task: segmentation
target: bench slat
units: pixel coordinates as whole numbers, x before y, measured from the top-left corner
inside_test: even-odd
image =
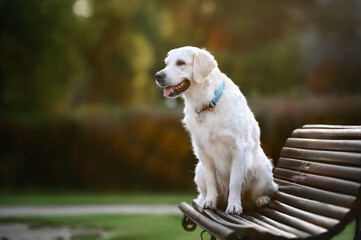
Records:
[[[263,235],[263,237],[268,237],[275,234],[268,229],[255,223],[243,218],[235,218],[230,215],[219,210],[202,209],[197,200],[193,200],[193,207],[204,215],[209,219],[213,220],[215,222],[233,230],[238,234],[244,234],[249,236],[253,235],[257,233]],[[281,236],[283,235],[278,235]]]
[[[315,129],[309,128],[311,129],[302,128],[304,129],[297,129],[293,131],[292,136],[293,137],[301,138],[320,139],[360,139],[361,137],[361,128],[357,128],[337,129]]]
[[[256,209],[256,212],[260,213],[268,217],[281,223],[286,224],[297,229],[299,229],[308,233],[315,234],[321,234],[327,231],[326,229],[312,224],[308,222],[301,220],[297,218],[275,210],[270,208],[260,208]]]
[[[236,215],[231,215],[223,211],[219,210],[215,210],[216,213],[222,218],[228,221],[245,225],[255,225],[254,223],[245,218],[243,213],[242,216]],[[268,229],[264,229],[267,231],[268,231]],[[257,226],[259,225],[257,224],[256,224]]]
[[[288,238],[295,238],[300,235],[307,236],[307,235],[298,232],[298,235],[293,234],[291,231],[286,231],[282,229],[276,227],[260,219],[250,215],[242,214],[242,217],[237,215],[232,216],[235,218],[244,218],[255,224],[259,225],[267,229],[272,233],[276,235]],[[288,230],[290,228],[289,226]]]
[[[281,230],[295,235],[302,238],[305,238],[310,236],[310,234],[295,228],[282,223],[276,221],[272,219],[258,213],[254,212],[247,212],[248,215],[253,217],[265,223],[273,226],[276,228]]]
[[[246,225],[250,223],[249,220],[248,220],[244,218],[235,218],[234,216],[227,213],[221,210],[215,210],[216,213],[221,217],[228,221],[241,224],[245,224]]]
[[[279,178],[304,185],[315,187],[326,190],[334,192],[357,196],[360,189],[361,184],[360,183],[328,177],[311,174],[303,173],[281,168],[276,168],[274,171],[274,176]]]
[[[272,200],[269,204],[270,207],[278,211],[305,221],[321,227],[329,229],[339,223],[339,221],[338,220],[326,217],[311,213],[298,209],[276,200]]]
[[[288,238],[294,238],[296,234],[296,236],[301,237],[305,237],[309,236],[309,233],[302,231],[281,223],[276,222],[271,219],[268,220],[263,217],[256,219],[255,215],[251,216],[247,213],[240,215],[231,215],[224,212],[220,210],[216,210],[202,209],[198,202],[195,199],[193,202],[193,207],[198,211],[204,214],[210,219],[229,228],[233,229],[239,233],[248,231],[248,236],[250,231],[255,230],[264,234],[268,234],[275,235]]]
[[[293,148],[288,147],[284,147],[281,151],[281,157],[285,157],[298,159],[307,160],[318,162],[330,163],[335,164],[339,164],[343,165],[361,167],[361,154],[359,153],[344,152],[330,151],[312,150]]]
[[[285,144],[286,147],[301,148],[309,149],[322,150],[343,151],[348,151],[361,152],[361,140],[332,140],[318,139],[296,138],[288,138]]]
[[[332,192],[311,187],[296,184],[292,182],[279,179],[275,178],[275,182],[279,185],[279,190],[286,193],[295,195],[299,197],[305,198],[330,204],[347,208],[351,208],[353,204],[356,199],[354,196],[337,193]]]
[[[204,214],[215,221],[227,227],[234,229],[241,229],[245,227],[250,227],[250,222],[248,221],[240,221],[237,223],[227,221],[222,218],[218,215],[213,210],[207,209],[203,209],[202,212]],[[267,229],[264,229],[257,226],[251,226],[258,230],[267,231]]]
[[[307,124],[302,127],[304,128],[311,128],[328,129],[357,129],[361,129],[361,125],[332,125],[316,124]]]
[[[249,227],[250,223],[248,220],[244,219],[231,219],[224,214],[221,214],[221,211],[217,210],[213,211],[215,210],[204,209],[202,208],[197,200],[193,200],[192,204],[195,209],[205,215],[217,222],[231,228],[236,229],[242,227]],[[259,229],[257,230],[268,231],[265,229]],[[232,220],[230,221],[226,221],[223,219]]]
[[[233,229],[243,232],[248,231],[250,231],[250,229],[254,229],[258,231],[266,233],[270,235],[274,235],[286,237],[291,237],[293,236],[283,232],[279,231],[278,229],[275,233],[275,229],[273,227],[272,229],[264,225],[258,224],[257,223],[246,218],[244,214],[241,215],[243,216],[235,215],[231,215],[226,213],[222,211],[217,210],[215,211],[210,213],[210,215],[213,219],[217,219],[221,218],[225,220],[222,221],[234,222],[236,224],[240,224],[235,226],[238,226]],[[210,211],[212,210],[207,210]]]
[[[320,215],[336,219],[341,219],[348,213],[349,209],[347,208],[342,207],[311,200],[302,198],[287,194],[283,192],[276,192],[273,197],[273,199],[284,203],[291,206]]]
[[[340,166],[328,164],[318,163],[295,159],[280,157],[277,163],[277,166],[282,168],[309,173],[327,176],[332,177],[359,182],[361,182],[361,168],[349,167]]]
[[[236,233],[231,229],[217,223],[209,219],[198,212],[196,211],[186,203],[182,202],[179,206],[180,210],[194,222],[198,225],[204,229],[206,229],[209,233],[218,238],[223,239],[236,239]]]

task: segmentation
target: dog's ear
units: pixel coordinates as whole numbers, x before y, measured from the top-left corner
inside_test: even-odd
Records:
[[[196,82],[201,83],[211,72],[216,66],[217,68],[217,63],[214,58],[208,51],[201,49],[198,51],[194,52],[193,71],[193,77]]]

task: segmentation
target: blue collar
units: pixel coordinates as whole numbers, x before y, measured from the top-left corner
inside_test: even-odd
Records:
[[[210,110],[208,111],[212,111],[222,94],[224,87],[224,79],[221,84],[215,92],[214,91],[214,96],[212,100],[210,101],[208,105],[204,105],[203,107],[198,110],[197,109],[195,110],[197,114],[199,114],[203,111]]]

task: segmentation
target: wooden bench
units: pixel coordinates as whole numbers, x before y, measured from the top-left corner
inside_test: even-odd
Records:
[[[271,201],[266,207],[245,211],[242,215],[228,214],[221,210],[202,209],[196,200],[193,201],[193,208],[184,202],[178,206],[183,213],[182,226],[187,231],[193,231],[197,225],[212,235],[210,239],[329,239],[343,230],[347,224],[356,219],[355,239],[360,239],[361,171],[361,126],[311,125],[305,125],[304,127],[293,131],[292,136],[288,138],[281,152],[280,157],[274,169],[274,181],[279,184],[279,191],[274,194]]]

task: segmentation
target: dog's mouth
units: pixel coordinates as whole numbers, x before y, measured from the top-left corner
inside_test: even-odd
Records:
[[[170,86],[164,87],[163,91],[163,95],[164,97],[168,97],[172,98],[177,97],[187,90],[188,89],[190,85],[190,82],[187,78],[180,83],[179,84],[174,86]]]

